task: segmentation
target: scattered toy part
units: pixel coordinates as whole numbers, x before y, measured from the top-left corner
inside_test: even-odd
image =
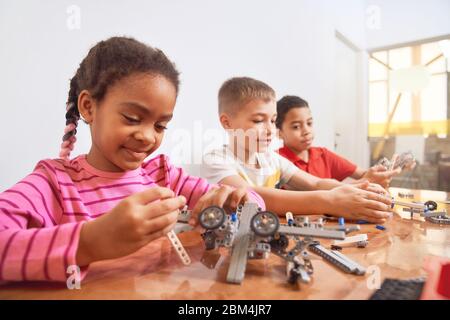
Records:
[[[368,241],[368,237],[367,234],[358,234],[358,235],[347,237],[343,240],[336,240],[332,243],[335,245],[341,246],[355,243],[366,242]]]
[[[231,247],[231,257],[227,275],[227,282],[241,284],[245,276],[246,263],[248,259],[266,259],[271,252],[287,262],[288,283],[310,283],[313,267],[311,262],[312,256],[308,253],[308,249],[311,244],[320,244],[313,238],[322,238],[338,240],[345,240],[345,231],[324,227],[323,219],[319,219],[315,222],[310,222],[309,218],[304,216],[295,216],[290,212],[286,213],[287,224],[281,224],[277,216],[271,212],[263,211],[254,203],[247,203],[239,207],[235,215],[229,215],[223,220],[221,211],[217,207],[207,208],[199,215],[199,221],[203,221],[202,225],[207,229],[202,235],[207,250],[223,247]],[[354,262],[343,255],[335,254],[337,262],[349,266],[354,266]],[[290,240],[294,241],[294,245],[288,249]],[[360,241],[360,246],[365,241]]]
[[[364,275],[366,271],[364,267],[360,266],[359,264],[348,258],[338,251],[336,250],[329,251],[318,243],[314,243],[316,244],[312,244],[307,248],[312,252],[317,254],[335,266],[347,273],[359,275]]]
[[[184,265],[188,265],[192,262],[181,242],[173,230],[172,229],[167,235],[171,243],[180,259]]]
[[[231,259],[227,275],[227,282],[233,283],[240,284],[244,278],[247,261],[248,249],[250,242],[250,222],[254,214],[256,214],[259,210],[257,203],[247,203],[242,207],[242,206],[238,208],[240,220],[239,225],[236,236],[234,238],[234,243],[233,245]]]
[[[412,202],[412,203],[393,200],[392,204],[398,204],[396,205],[404,206],[403,211],[409,212],[412,220],[414,213],[417,213],[424,217],[426,221],[436,224],[446,225],[450,224],[450,216],[449,218],[445,209],[441,211],[436,211],[438,206],[436,202],[431,200],[424,203],[420,203]]]

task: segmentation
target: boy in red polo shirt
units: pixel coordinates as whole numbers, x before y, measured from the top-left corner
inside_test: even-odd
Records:
[[[349,177],[358,180],[367,180],[371,182],[379,184],[386,188],[389,184],[393,176],[401,172],[401,167],[394,170],[387,170],[381,165],[376,165],[366,170],[359,167],[350,161],[342,157],[323,147],[311,147],[314,137],[313,124],[313,119],[307,102],[298,96],[285,96],[277,102],[277,116],[276,125],[279,130],[279,134],[285,145],[277,151],[283,156],[292,162],[299,168],[315,176],[322,178],[331,178],[341,181]]]

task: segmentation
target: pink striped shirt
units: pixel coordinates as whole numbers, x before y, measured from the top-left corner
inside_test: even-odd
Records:
[[[172,166],[167,157],[162,155],[145,162],[138,169],[125,172],[103,172],[89,165],[84,154],[69,161],[58,159],[41,160],[36,166],[33,172],[11,188],[0,194],[0,280],[24,281],[29,280],[64,281],[67,277],[66,270],[69,265],[77,265],[75,260],[81,227],[84,222],[94,219],[109,211],[123,199],[133,194],[154,186],[162,186],[170,188],[177,195],[184,195],[191,209],[201,196],[212,187],[206,180],[188,175],[182,169]],[[251,190],[250,197],[264,209],[264,203],[261,197]],[[82,277],[86,275],[87,268],[82,269]]]

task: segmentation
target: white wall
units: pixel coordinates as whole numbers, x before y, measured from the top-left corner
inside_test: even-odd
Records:
[[[448,35],[450,34],[450,1],[446,0],[366,0],[367,9],[371,6],[379,9],[379,25],[373,24],[374,28],[367,28],[366,36],[367,38],[367,48],[372,49],[431,38]]]
[[[71,0],[25,1],[1,0],[0,5],[0,113],[0,144],[1,148],[0,167],[0,191],[4,190],[29,173],[40,159],[57,157],[64,124],[65,103],[70,79],[90,47],[100,40],[115,35],[128,35],[162,49],[175,62],[182,73],[182,84],[174,119],[160,151],[172,155],[173,148],[179,141],[174,135],[177,129],[186,129],[189,133],[194,133],[194,123],[200,124],[204,129],[218,129],[216,93],[223,81],[232,76],[251,76],[267,82],[274,87],[279,96],[286,94],[297,94],[309,100],[316,122],[316,144],[333,148],[334,53],[336,28],[360,48],[380,44],[372,30],[366,34],[365,23],[367,0],[350,0],[342,1],[328,0],[242,1],[234,0],[224,1],[193,0],[105,1]],[[89,151],[90,137],[86,126],[80,125],[77,144],[72,156]],[[81,10],[81,29],[68,30],[67,21],[69,15],[66,11],[70,5],[77,5]],[[195,153],[200,154],[204,145],[198,143],[198,138],[190,137],[197,140]],[[445,10],[438,9],[440,21]],[[442,7],[446,5],[443,0],[438,4]],[[436,33],[440,27],[429,31]],[[421,28],[411,28],[412,33]]]

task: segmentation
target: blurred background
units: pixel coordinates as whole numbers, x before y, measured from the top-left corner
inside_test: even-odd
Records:
[[[101,40],[118,35],[130,36],[163,50],[181,71],[181,89],[174,117],[159,152],[168,154],[174,162],[185,167],[193,174],[197,173],[203,151],[210,146],[218,144],[224,139],[217,117],[217,92],[223,81],[234,76],[250,76],[266,82],[276,90],[278,97],[288,94],[299,95],[309,102],[315,120],[316,146],[325,146],[366,168],[383,157],[389,158],[396,152],[412,151],[418,162],[416,168],[395,178],[393,186],[450,191],[449,84],[450,0],[330,0],[238,1],[176,0],[80,1],[50,0],[42,1],[0,0],[0,147],[0,191],[7,189],[30,172],[40,159],[57,157],[65,120],[65,107],[70,79],[91,46]],[[87,126],[80,124],[77,143],[73,155],[89,152],[90,138]]]
[[[369,133],[372,164],[382,156],[391,157],[396,152],[412,151],[417,160],[418,166],[412,171],[406,172],[402,175],[394,178],[394,185],[402,187],[450,191],[450,148],[449,125],[450,107],[449,102],[450,40],[437,38],[373,49],[370,53],[369,64]]]

